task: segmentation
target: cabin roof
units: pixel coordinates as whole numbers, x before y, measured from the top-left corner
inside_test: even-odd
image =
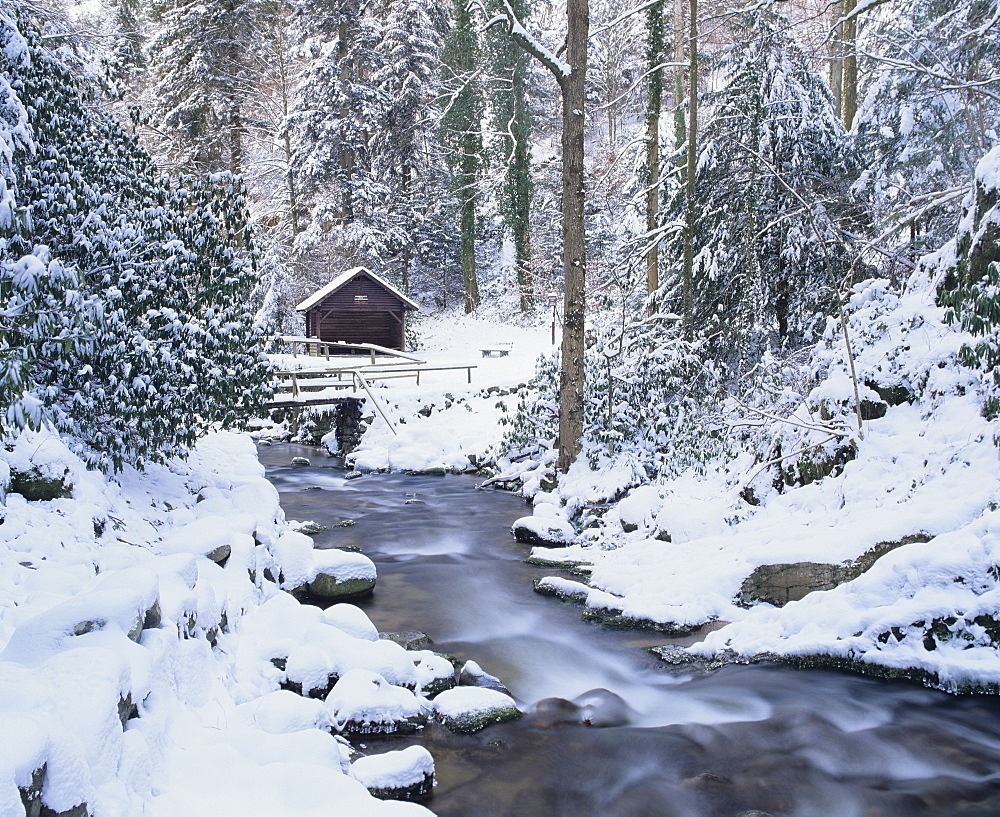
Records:
[[[314,307],[327,297],[337,291],[359,275],[364,274],[368,276],[395,296],[409,309],[418,310],[419,306],[380,276],[363,267],[357,267],[343,272],[329,283],[304,300],[296,306],[296,311],[304,312]]]

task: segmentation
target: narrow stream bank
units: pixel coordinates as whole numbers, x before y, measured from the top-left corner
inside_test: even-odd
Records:
[[[313,448],[277,444],[260,448],[260,457],[290,519],[314,521],[330,528],[313,536],[318,547],[357,546],[378,565],[379,581],[373,597],[360,603],[380,631],[420,630],[430,635],[435,650],[478,662],[487,672],[500,677],[528,714],[518,722],[493,726],[472,736],[457,736],[433,724],[416,736],[381,739],[374,752],[421,742],[435,756],[438,784],[428,806],[442,817],[631,817],[797,815],[879,817],[1000,815],[1000,703],[994,698],[956,698],[905,683],[891,684],[840,673],[737,666],[709,674],[674,673],[639,648],[663,642],[656,634],[612,630],[580,621],[580,608],[532,593],[531,580],[552,572],[523,564],[528,549],[509,534],[510,523],[529,512],[523,500],[500,491],[476,490],[476,478],[461,476],[372,475],[353,480]],[[621,725],[597,728],[571,723],[558,706],[536,703],[547,698],[575,699],[593,689],[608,689],[626,703]],[[310,458],[311,466],[291,466],[294,455]]]

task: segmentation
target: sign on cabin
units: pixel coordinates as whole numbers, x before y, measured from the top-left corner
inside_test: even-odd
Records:
[[[328,342],[367,343],[405,351],[405,314],[420,307],[381,277],[361,266],[345,272],[296,306],[296,311],[304,313],[306,336]]]

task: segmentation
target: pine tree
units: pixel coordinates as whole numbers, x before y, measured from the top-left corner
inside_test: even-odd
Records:
[[[1000,416],[1000,146],[992,149],[977,165],[972,188],[964,199],[964,212],[955,237],[941,252],[922,261],[933,272],[939,267],[944,273],[939,289],[939,297],[946,310],[946,321],[958,323],[961,328],[977,338],[976,342],[963,344],[959,352],[959,361],[964,365],[981,371],[984,376],[984,413],[990,420]]]
[[[490,161],[500,171],[501,177],[497,193],[498,209],[512,238],[521,312],[533,310],[535,297],[531,263],[531,211],[534,188],[531,173],[530,141],[532,132],[532,120],[528,105],[528,55],[504,32],[494,26],[487,30],[485,37],[485,55],[489,68],[488,89],[493,128],[496,135]],[[513,0],[512,8],[519,19],[526,19],[529,11],[526,0]],[[487,4],[487,10],[492,14],[493,8]]]
[[[404,289],[410,289],[410,275],[418,256],[424,225],[434,221],[434,211],[441,197],[444,175],[436,165],[436,101],[439,97],[441,35],[426,3],[416,0],[391,0],[378,49],[382,62],[381,68],[372,76],[372,82],[382,93],[387,105],[380,122],[381,127],[373,140],[373,160],[380,178],[391,190],[388,208],[401,243],[396,249],[398,275]]]
[[[980,158],[1000,139],[995,125],[1000,119],[1000,38],[998,34],[998,5],[996,0],[893,0],[872,11],[865,45],[864,96],[856,126],[866,169],[856,187],[867,195],[886,234],[892,234],[903,256],[905,270],[922,253],[947,241],[960,210],[967,182]]]
[[[694,326],[711,341],[716,353],[734,375],[753,366],[767,349],[795,349],[810,340],[830,306],[830,283],[841,278],[847,268],[846,253],[832,225],[834,202],[843,197],[842,180],[851,178],[854,170],[844,131],[835,113],[828,89],[812,69],[806,55],[787,34],[787,22],[770,10],[756,9],[742,16],[732,36],[733,45],[722,55],[713,82],[719,90],[704,99],[709,113],[698,155],[696,183],[696,224],[694,254]],[[820,239],[811,224],[825,225]],[[674,213],[682,212],[682,204],[675,200]]]
[[[291,151],[290,180],[296,192],[297,253],[300,264],[316,258],[320,267],[315,284],[328,282],[331,267],[365,265],[378,272],[405,236],[390,221],[385,207],[392,190],[378,178],[373,165],[373,147],[388,100],[372,79],[384,69],[377,47],[382,37],[380,22],[363,13],[360,2],[324,2],[295,2],[292,17],[292,39],[303,67],[296,81],[286,128]]]
[[[228,171],[234,174],[242,173],[247,132],[246,99],[256,93],[263,66],[255,60],[262,43],[272,37],[282,24],[280,0],[158,0],[152,8],[157,30],[149,45],[150,64],[157,80],[152,92],[151,117],[156,130],[167,139],[166,152],[172,163],[186,170],[198,173]]]
[[[443,114],[441,124],[441,134],[453,176],[453,189],[459,203],[461,255],[466,313],[474,311],[479,306],[479,290],[476,266],[476,203],[481,162],[483,105],[482,87],[477,74],[480,53],[467,3],[463,0],[455,0],[453,28],[445,40],[441,53]]]

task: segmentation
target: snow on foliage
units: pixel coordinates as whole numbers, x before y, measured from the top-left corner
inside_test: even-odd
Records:
[[[96,92],[55,52],[49,52],[27,18],[19,22],[30,57],[17,47],[3,61],[0,72],[16,97],[33,101],[16,130],[30,131],[30,139],[8,144],[18,217],[1,238],[0,287],[5,299],[0,343],[8,350],[1,388],[7,430],[53,423],[89,463],[109,471],[181,454],[214,424],[239,425],[269,393],[270,370],[262,353],[262,329],[255,325],[249,301],[255,278],[255,256],[242,189],[233,178],[185,179],[175,184],[160,176],[148,155],[99,105]],[[5,18],[8,42],[20,36]]]

